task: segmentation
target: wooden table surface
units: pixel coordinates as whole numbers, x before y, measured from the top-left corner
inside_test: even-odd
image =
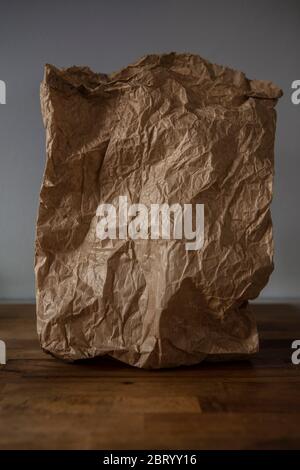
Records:
[[[157,371],[146,371],[130,367],[116,361],[106,358],[73,364],[66,364],[47,355],[40,350],[35,328],[35,305],[0,305],[0,338],[6,342],[8,360],[6,366],[0,366],[0,449],[263,449],[300,449],[300,367],[291,363],[291,344],[294,339],[300,339],[300,304],[273,304],[258,304],[253,307],[257,317],[261,341],[261,351],[249,361],[221,363],[202,363],[197,366]]]

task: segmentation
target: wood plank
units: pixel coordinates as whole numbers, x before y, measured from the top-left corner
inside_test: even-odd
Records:
[[[300,338],[300,304],[279,303],[254,305],[261,339],[260,352],[247,360],[211,363],[202,363],[196,366],[154,371],[140,370],[106,357],[70,364],[57,360],[41,351],[36,333],[34,305],[0,304],[0,337],[7,342],[8,360],[7,366],[0,366],[0,449],[94,449],[98,448],[119,449],[167,449],[190,448],[199,449],[300,448],[300,366],[291,365],[291,342]]]

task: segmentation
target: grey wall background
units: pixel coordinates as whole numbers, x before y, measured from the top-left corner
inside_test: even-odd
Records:
[[[197,53],[212,61],[242,70],[251,78],[268,79],[282,87],[285,93],[278,106],[278,128],[276,146],[276,174],[273,210],[276,250],[276,267],[268,286],[261,295],[268,297],[296,297],[300,295],[300,184],[299,180],[300,166],[300,106],[291,104],[291,82],[300,78],[300,0],[247,0],[180,0],[119,0],[58,0],[44,1],[0,0],[0,78],[7,84],[7,104],[0,107],[0,299],[30,299],[34,297],[33,257],[34,253],[34,230],[39,191],[45,159],[45,142],[39,102],[39,85],[43,75],[43,66],[47,62],[63,67],[74,65],[87,65],[98,72],[112,72],[148,53],[176,51]]]

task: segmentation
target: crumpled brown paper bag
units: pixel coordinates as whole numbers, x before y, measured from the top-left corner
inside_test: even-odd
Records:
[[[274,106],[283,92],[270,82],[247,79],[243,73],[210,63],[197,55],[172,53],[163,55],[150,55],[112,75],[94,73],[88,67],[75,67],[60,70],[47,64],[41,90],[42,111],[47,137],[47,162],[41,190],[37,224],[35,261],[38,332],[43,349],[57,357],[72,360],[107,354],[134,366],[154,368],[193,364],[216,355],[223,357],[257,352],[258,338],[255,322],[247,303],[248,299],[255,299],[266,284],[273,267],[272,227],[269,207],[272,198],[273,156],[276,117]],[[97,236],[97,208],[100,203],[117,203],[119,195],[126,196],[131,204],[178,203],[204,204],[204,243],[200,250],[187,251],[184,240],[142,239],[100,240]]]

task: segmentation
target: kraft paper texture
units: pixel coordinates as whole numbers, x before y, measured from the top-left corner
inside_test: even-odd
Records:
[[[163,55],[150,55],[112,75],[94,73],[87,67],[58,68],[47,64],[41,90],[42,114],[46,130],[47,158],[41,191],[36,233],[36,251],[35,262],[38,332],[42,348],[56,357],[71,361],[106,354],[137,367],[155,368],[194,364],[213,357],[230,358],[235,355],[251,354],[258,350],[258,333],[247,300],[256,298],[267,282],[273,267],[273,247],[270,211],[274,166],[275,104],[283,92],[270,82],[247,79],[243,73],[210,63],[197,55],[172,53]],[[100,203],[118,204],[119,196],[127,196],[129,204],[204,204],[204,243],[200,250],[186,251],[185,240],[143,239],[100,240],[96,235],[97,209]]]

